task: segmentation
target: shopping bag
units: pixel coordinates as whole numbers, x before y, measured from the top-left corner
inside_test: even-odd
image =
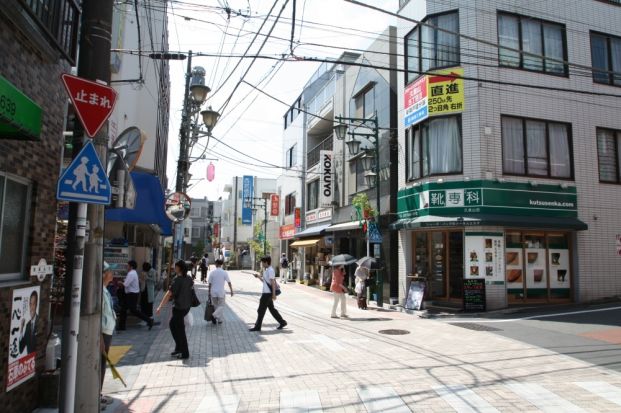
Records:
[[[193,317],[191,312],[187,312],[189,313],[184,317],[184,323],[186,328],[190,328],[192,327],[194,322]]]
[[[215,308],[210,299],[207,303],[206,308],[205,306],[204,320],[208,322],[212,321],[213,319],[213,314],[215,310]]]
[[[197,307],[201,304],[193,287],[192,290],[192,296],[191,307]]]

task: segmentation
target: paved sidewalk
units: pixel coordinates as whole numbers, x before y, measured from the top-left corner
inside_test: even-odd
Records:
[[[399,412],[420,411],[443,412],[451,411],[468,412],[621,412],[621,375],[566,356],[483,331],[474,331],[445,323],[417,318],[407,314],[382,310],[358,310],[353,299],[348,300],[349,319],[330,319],[332,298],[329,293],[297,284],[282,285],[283,293],[276,301],[276,306],[289,324],[283,331],[275,330],[277,324],[268,313],[261,333],[247,332],[254,322],[261,284],[250,275],[232,271],[231,276],[236,295],[228,298],[224,324],[217,326],[202,321],[204,306],[191,310],[196,324],[188,330],[191,358],[184,361],[169,358],[174,344],[168,328],[169,308],[158,318],[163,322],[150,332],[144,327],[136,326],[114,337],[113,344],[132,342],[133,347],[119,364],[119,370],[128,382],[127,390],[107,372],[104,392],[116,400],[105,412],[322,412]],[[379,330],[405,330],[405,335],[380,335]],[[205,302],[206,286],[198,282],[197,287],[201,301]]]

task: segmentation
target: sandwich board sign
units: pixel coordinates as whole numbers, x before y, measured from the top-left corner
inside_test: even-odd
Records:
[[[89,140],[71,163],[60,176],[57,187],[57,199],[66,201],[75,202],[109,205],[111,201],[111,188],[106,171],[99,159],[95,150],[93,143]]]

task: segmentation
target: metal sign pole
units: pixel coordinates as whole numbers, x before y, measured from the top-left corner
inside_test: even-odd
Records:
[[[61,389],[64,393],[64,399],[63,412],[74,412],[77,368],[78,344],[78,339],[80,320],[81,294],[86,230],[87,204],[81,202],[78,206],[76,226],[75,248],[75,253],[73,259],[73,270],[71,292],[71,301],[69,325],[69,340],[67,344],[67,354],[62,356],[67,358],[67,385]]]

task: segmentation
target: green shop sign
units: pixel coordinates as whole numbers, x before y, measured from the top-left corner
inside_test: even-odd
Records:
[[[399,218],[409,218],[428,215],[449,216],[459,216],[473,214],[493,214],[573,218],[577,217],[577,193],[575,187],[563,188],[559,185],[532,185],[528,183],[504,183],[486,180],[477,180],[464,182],[429,183],[400,190],[398,194],[398,212]]]
[[[40,139],[42,119],[42,109],[2,76],[0,76],[0,139],[12,139],[35,140]]]

